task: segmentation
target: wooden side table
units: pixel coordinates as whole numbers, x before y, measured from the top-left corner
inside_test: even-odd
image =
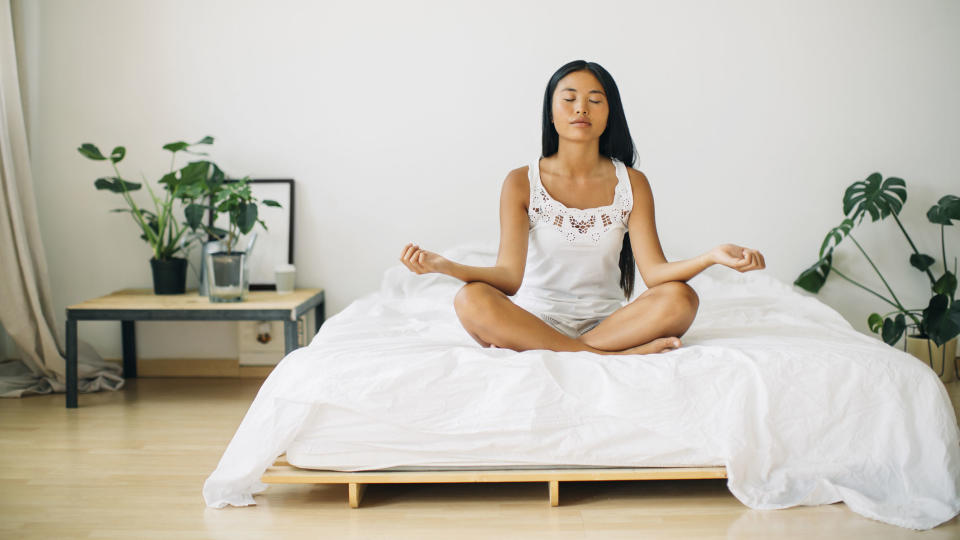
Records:
[[[66,408],[78,408],[77,347],[77,320],[119,320],[121,324],[123,371],[124,377],[136,377],[136,346],[134,320],[196,320],[209,321],[276,320],[284,322],[285,355],[297,348],[297,319],[311,308],[315,310],[315,333],[325,320],[324,289],[296,289],[293,293],[279,294],[274,291],[249,291],[246,301],[230,303],[212,303],[207,296],[199,296],[195,289],[176,295],[154,295],[151,289],[126,289],[66,307],[66,333],[67,373]]]

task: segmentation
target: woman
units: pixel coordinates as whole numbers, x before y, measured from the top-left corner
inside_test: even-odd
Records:
[[[480,345],[519,350],[588,351],[601,354],[649,354],[680,347],[680,338],[692,324],[698,308],[698,294],[685,282],[715,263],[743,272],[766,268],[761,252],[731,244],[721,245],[695,258],[667,263],[656,232],[652,191],[645,175],[633,168],[635,148],[628,129],[618,89],[610,74],[596,63],[579,60],[563,65],[551,78],[544,94],[542,158],[509,173],[503,184],[500,202],[501,237],[496,266],[488,267],[464,266],[411,243],[404,247],[400,260],[415,274],[441,272],[467,282],[455,296],[455,310],[464,328]],[[648,289],[627,305],[634,286],[635,265]]]

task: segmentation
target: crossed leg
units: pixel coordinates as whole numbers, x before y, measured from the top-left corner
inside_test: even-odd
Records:
[[[454,301],[455,310],[465,330],[483,347],[494,345],[519,351],[538,349],[561,351],[587,351],[602,354],[645,354],[654,353],[679,346],[679,337],[692,325],[699,303],[697,295],[688,284],[680,282],[669,282],[650,288],[633,301],[614,312],[595,327],[578,338],[572,338],[558,331],[511,301],[503,292],[484,282],[470,282],[458,291]]]

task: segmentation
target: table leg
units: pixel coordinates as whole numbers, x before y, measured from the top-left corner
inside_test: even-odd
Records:
[[[321,301],[315,308],[315,335],[319,330],[319,329],[325,321],[325,302]]]
[[[66,323],[66,408],[78,408],[78,400],[77,335],[77,320],[68,317]]]
[[[285,355],[298,348],[298,337],[297,326],[298,324],[296,320],[284,320],[284,331]]]
[[[133,378],[137,377],[136,349],[135,326],[135,321],[131,320],[121,320],[122,346],[123,370],[124,378]]]

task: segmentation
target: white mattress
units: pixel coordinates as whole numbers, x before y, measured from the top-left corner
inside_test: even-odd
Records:
[[[608,356],[584,352],[523,351],[482,348],[463,330],[453,309],[453,297],[463,282],[442,274],[415,275],[399,264],[386,271],[380,290],[359,299],[327,321],[309,345],[289,353],[267,378],[202,492],[209,507],[253,505],[253,495],[267,488],[259,479],[264,470],[283,452],[294,465],[342,470],[450,466],[725,466],[731,493],[750,508],[771,509],[844,501],[851,510],[884,522],[916,529],[932,528],[960,513],[960,431],[945,387],[929,367],[917,359],[857,331],[829,306],[762,271],[743,274],[716,265],[688,282],[700,294],[700,310],[680,349],[653,355]],[[464,264],[493,265],[497,245],[458,247],[443,254]]]
[[[288,463],[302,468],[343,471],[376,470],[382,469],[399,470],[505,468],[523,469],[589,467],[682,467],[723,465],[723,459],[705,448],[685,445],[680,441],[668,439],[641,427],[612,418],[597,417],[593,422],[573,422],[569,425],[544,425],[534,430],[475,434],[414,431],[334,406],[318,406],[285,452]],[[495,456],[499,459],[476,460],[477,455]],[[644,448],[642,455],[636,448]]]

